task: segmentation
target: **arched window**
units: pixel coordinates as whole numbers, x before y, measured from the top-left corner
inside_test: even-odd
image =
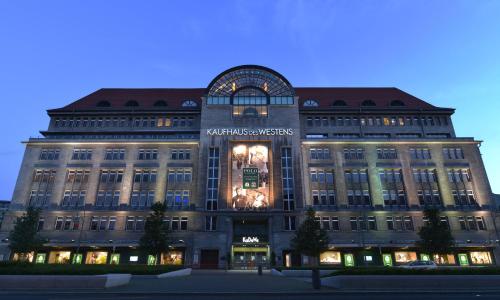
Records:
[[[98,107],[110,107],[111,105],[109,101],[108,101],[102,100],[104,101],[100,101],[95,105]]]
[[[399,100],[393,100],[390,104],[390,106],[405,106],[405,103]]]
[[[167,103],[163,100],[159,100],[155,102],[154,105],[156,107],[163,107],[167,106]]]
[[[182,107],[196,107],[198,106],[197,102],[196,102],[192,100],[186,100],[182,102]]]
[[[366,100],[364,101],[363,101],[361,105],[364,106],[376,106],[375,102],[371,100]]]
[[[319,105],[317,101],[313,100],[306,100],[303,104],[304,107],[318,107]]]
[[[345,106],[347,105],[345,101],[341,100],[338,100],[334,101],[332,105],[335,106]]]
[[[134,100],[130,100],[126,102],[125,105],[125,106],[130,107],[135,107],[139,106],[138,102]]]

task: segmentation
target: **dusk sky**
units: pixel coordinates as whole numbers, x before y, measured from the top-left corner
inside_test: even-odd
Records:
[[[2,171],[0,175],[0,199],[11,199],[24,150],[22,142],[48,127],[48,119],[45,110],[63,106],[103,87],[206,87],[213,77],[225,69],[242,64],[255,64],[267,66],[281,73],[295,86],[342,86],[363,87],[384,86],[397,87],[437,106],[457,108],[453,119],[457,135],[463,137],[473,137],[484,142],[481,149],[493,192],[500,192],[500,137],[500,1],[475,0],[465,1],[313,1],[271,0],[233,1],[14,1],[0,0],[0,73],[2,145],[0,152]]]

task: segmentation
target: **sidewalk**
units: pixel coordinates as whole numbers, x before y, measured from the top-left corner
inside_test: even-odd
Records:
[[[289,278],[277,276],[271,276],[269,272],[265,272],[262,276],[257,275],[257,271],[236,271],[214,270],[194,270],[191,276],[158,279],[147,276],[134,276],[129,285],[115,288],[107,289],[106,292],[129,292],[138,293],[142,292],[173,293],[294,293],[313,292],[312,285],[309,283]]]

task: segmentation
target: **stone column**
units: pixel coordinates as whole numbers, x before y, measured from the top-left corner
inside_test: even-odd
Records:
[[[413,173],[411,165],[411,159],[409,153],[409,147],[407,145],[400,147],[399,156],[400,160],[402,169],[403,182],[404,182],[407,200],[408,207],[415,207],[420,205],[418,199],[417,195],[417,191],[413,176]]]
[[[339,145],[335,145],[332,149],[332,153],[334,160],[334,177],[336,192],[337,207],[345,207],[348,205],[347,196],[347,192],[344,173],[344,163],[343,148]]]

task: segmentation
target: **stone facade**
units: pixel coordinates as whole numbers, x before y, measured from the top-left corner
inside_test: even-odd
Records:
[[[470,264],[497,263],[498,237],[496,226],[496,208],[479,149],[480,142],[473,139],[456,137],[451,120],[452,109],[436,107],[396,89],[293,88],[284,77],[272,70],[257,66],[242,66],[225,71],[215,78],[206,89],[110,89],[100,90],[60,109],[49,110],[50,124],[42,139],[28,139],[9,213],[5,217],[1,233],[3,242],[0,249],[5,258],[15,258],[8,250],[6,238],[16,219],[30,204],[42,208],[40,234],[47,239],[46,247],[39,250],[41,262],[50,262],[53,251],[69,251],[72,257],[82,252],[84,262],[91,251],[107,252],[108,263],[112,254],[119,254],[120,263],[146,263],[147,257],[136,248],[151,202],[166,202],[173,253],[181,253],[182,258],[174,262],[197,267],[252,268],[259,264],[295,265],[309,262],[291,252],[290,242],[308,207],[313,207],[330,236],[331,258],[322,259],[325,264],[347,264],[348,255],[352,255],[356,264],[382,264],[382,254],[388,254],[397,264],[422,253],[415,246],[418,228],[423,225],[423,209],[430,204],[440,208],[456,240],[456,246],[442,264],[459,264],[464,254]],[[270,177],[258,185],[269,188],[266,207],[257,209],[236,209],[230,204],[235,195],[233,146],[240,145],[265,145],[269,150],[265,165]],[[287,129],[286,134],[209,134],[210,129]],[[419,171],[430,174],[430,182],[418,182]],[[157,154],[147,159],[141,155],[149,150]],[[107,172],[116,172],[121,179],[108,177]],[[87,149],[91,150],[91,156],[79,159]],[[111,160],[113,151],[125,155]],[[382,181],[387,171],[392,181]],[[424,157],[417,157],[416,151],[425,151]],[[351,157],[349,153],[359,151],[359,157]],[[291,162],[291,167],[285,172],[285,164]],[[454,181],[456,170],[459,181]]]

